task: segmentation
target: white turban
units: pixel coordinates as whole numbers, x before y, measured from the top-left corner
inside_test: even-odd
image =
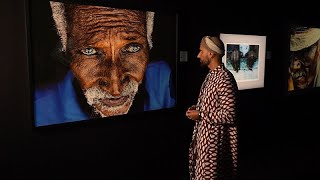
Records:
[[[204,36],[202,40],[207,47],[208,48],[213,51],[223,56],[225,53],[224,45],[222,41],[219,38],[210,36]]]

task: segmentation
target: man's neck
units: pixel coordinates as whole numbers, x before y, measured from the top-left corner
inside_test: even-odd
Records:
[[[208,67],[210,70],[214,70],[223,63],[222,62],[222,61],[217,59],[212,59],[208,66]]]

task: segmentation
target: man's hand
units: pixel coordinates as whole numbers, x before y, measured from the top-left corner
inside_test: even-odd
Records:
[[[199,112],[200,111],[196,110],[196,106],[194,105],[191,106],[191,108],[190,106],[186,112],[186,116],[187,118],[195,121],[199,119],[200,118],[199,116]]]

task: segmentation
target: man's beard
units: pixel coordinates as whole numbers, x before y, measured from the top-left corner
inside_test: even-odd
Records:
[[[139,83],[135,81],[130,81],[126,87],[125,87],[120,96],[115,97],[100,88],[96,86],[90,88],[85,90],[84,94],[87,100],[87,103],[94,108],[94,111],[102,117],[116,116],[117,115],[127,114],[133,102],[135,96],[138,90]]]
[[[210,62],[209,59],[203,59],[205,60],[200,60],[200,65],[201,67],[205,67],[209,65]]]

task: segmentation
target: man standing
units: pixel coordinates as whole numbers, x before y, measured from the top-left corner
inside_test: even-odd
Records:
[[[222,58],[225,53],[224,44],[219,38],[215,37],[206,36],[202,38],[200,45],[200,51],[197,57],[199,58],[202,66],[207,66],[209,71],[202,85],[197,104],[190,107],[186,112],[187,118],[195,121],[195,123],[192,140],[189,151],[189,164],[190,178],[193,180],[199,180],[208,179],[212,180],[223,179],[233,179],[237,177],[238,147],[238,132],[236,119],[237,111],[237,100],[238,88],[235,80],[231,72],[226,68],[222,62]]]

